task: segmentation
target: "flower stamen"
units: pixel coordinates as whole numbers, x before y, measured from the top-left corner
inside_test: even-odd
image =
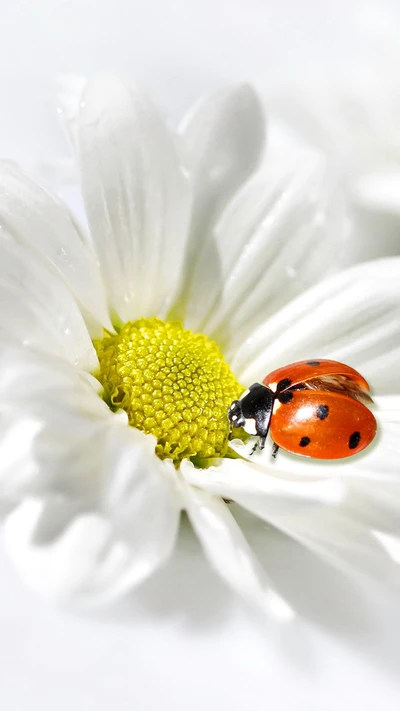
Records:
[[[229,423],[226,412],[232,401],[238,398],[244,389],[236,380],[217,345],[206,336],[187,330],[178,322],[164,322],[156,317],[126,323],[118,334],[108,334],[101,340],[94,343],[100,363],[100,372],[96,375],[104,389],[104,398],[112,409],[122,408],[127,412],[130,425],[157,437],[156,453],[161,459],[170,458],[177,462],[185,458],[211,458],[224,456],[228,446]]]

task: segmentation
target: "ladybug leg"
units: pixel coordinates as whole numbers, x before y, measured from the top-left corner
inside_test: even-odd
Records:
[[[265,446],[266,438],[267,435],[265,434],[266,435],[261,435],[259,438],[259,443],[258,443],[260,450],[263,450]]]
[[[255,442],[255,443],[250,453],[250,455],[254,454],[254,453],[259,447],[260,451],[264,449],[265,445],[266,437],[268,435],[259,435],[259,440]]]
[[[279,446],[274,442],[273,444],[272,451],[271,453],[273,458],[276,458],[277,453],[279,449]]]
[[[254,453],[257,449],[258,445],[258,442],[256,441],[251,450],[249,454],[250,454],[250,456],[254,454]]]

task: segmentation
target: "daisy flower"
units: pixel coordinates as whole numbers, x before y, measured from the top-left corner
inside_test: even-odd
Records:
[[[82,83],[80,97],[65,109],[80,175],[88,227],[80,227],[66,206],[10,162],[0,166],[0,361],[0,469],[5,546],[21,576],[33,589],[49,597],[85,605],[106,602],[125,593],[167,562],[175,545],[182,511],[186,512],[211,565],[240,595],[283,620],[294,613],[257,559],[233,515],[232,500],[337,566],[388,581],[394,580],[397,509],[393,493],[398,483],[400,388],[398,361],[400,353],[400,259],[384,259],[337,272],[341,254],[347,247],[346,214],[337,184],[320,154],[291,140],[289,152],[272,138],[263,157],[265,118],[257,96],[250,87],[229,88],[200,101],[185,118],[176,133],[170,130],[148,99],[136,88],[116,75],[103,75]],[[273,461],[267,449],[250,457],[253,441],[229,440],[228,407],[245,389],[274,368],[305,357],[337,358],[361,370],[376,394],[379,437],[365,452],[341,462],[310,461],[281,452]]]

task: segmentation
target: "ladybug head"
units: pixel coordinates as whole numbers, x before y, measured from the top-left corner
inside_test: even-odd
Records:
[[[245,424],[245,417],[243,416],[242,407],[241,401],[235,399],[232,403],[228,411],[228,415],[229,421],[232,427],[243,427]]]

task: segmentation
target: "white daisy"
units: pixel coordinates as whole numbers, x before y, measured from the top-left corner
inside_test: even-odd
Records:
[[[144,580],[168,559],[175,545],[182,510],[186,511],[212,566],[241,595],[283,619],[293,614],[252,552],[226,499],[239,504],[336,565],[393,581],[398,508],[392,494],[398,483],[400,379],[397,363],[400,350],[400,259],[386,259],[334,273],[342,250],[346,248],[346,220],[337,186],[319,154],[293,144],[290,155],[271,146],[261,164],[265,122],[260,103],[250,88],[227,89],[198,103],[174,135],[144,95],[119,77],[106,75],[84,83],[76,109],[68,117],[75,146],[90,233],[78,227],[67,208],[13,165],[3,162],[0,171],[0,337],[2,342],[0,376],[0,468],[5,545],[22,577],[34,589],[50,597],[88,604],[111,600]],[[275,463],[267,450],[250,457],[252,442],[233,441],[228,448],[227,406],[242,390],[274,368],[304,357],[337,358],[359,368],[372,385],[378,405],[379,438],[363,453],[343,462],[310,461],[280,452]]]

